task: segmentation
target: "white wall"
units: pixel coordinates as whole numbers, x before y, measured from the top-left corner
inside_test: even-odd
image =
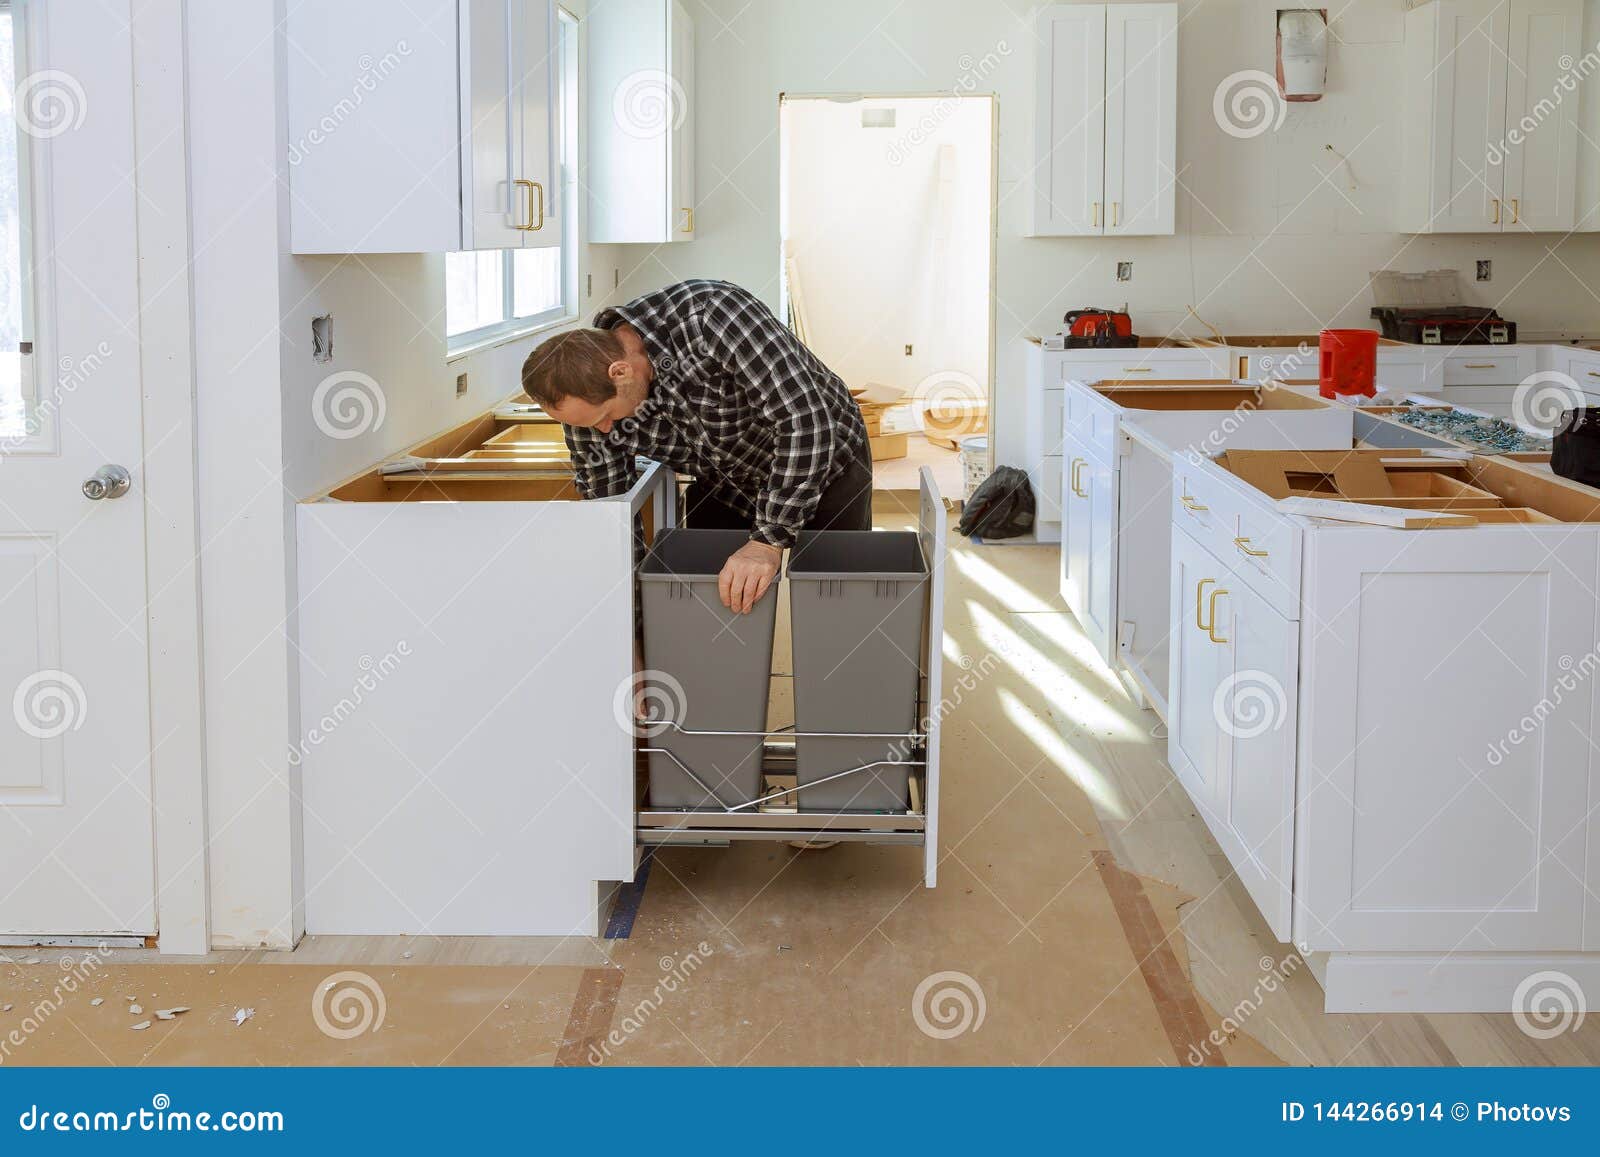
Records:
[[[793,257],[806,306],[809,344],[852,387],[874,382],[945,396],[968,382],[976,399],[988,396],[991,227],[991,100],[921,98],[843,103],[824,100],[792,100],[784,103],[784,240]],[[894,128],[862,127],[863,109],[893,113]],[[913,128],[920,134],[916,145],[900,141]]]
[[[305,258],[288,255],[288,170],[282,84],[282,0],[234,0],[227,4],[190,4],[188,41],[192,162],[195,305],[207,742],[207,771],[213,941],[216,946],[291,947],[302,931],[299,774],[287,754],[300,740],[294,539],[296,503],[388,455],[474,415],[519,388],[519,366],[537,339],[526,338],[446,362],[443,255]],[[353,438],[331,438],[317,422],[311,398],[327,374],[355,370],[376,380],[384,396],[384,421]],[[594,294],[579,303],[584,320],[609,300],[615,275],[630,255],[615,247],[580,246],[579,295],[592,272]],[[315,364],[311,352],[311,318],[323,313],[334,316],[334,360]],[[455,396],[455,377],[469,375],[467,396]],[[564,0],[580,17],[585,5]]]
[[[659,248],[625,289],[642,290],[681,276],[716,276],[738,281],[778,305],[778,93],[979,91],[999,95],[999,235],[997,247],[997,451],[1002,462],[1021,457],[1022,335],[1053,332],[1071,306],[1130,304],[1138,330],[1151,335],[1202,331],[1185,317],[1187,303],[1227,333],[1305,332],[1327,325],[1369,325],[1368,273],[1383,267],[1472,269],[1475,257],[1494,259],[1494,281],[1465,287],[1469,302],[1496,305],[1530,331],[1600,331],[1600,236],[1411,237],[1392,232],[1391,214],[1399,165],[1404,0],[1359,0],[1335,10],[1327,96],[1320,103],[1291,106],[1279,130],[1244,141],[1224,134],[1213,119],[1212,96],[1219,82],[1233,71],[1273,68],[1273,4],[1250,0],[1184,0],[1180,5],[1177,235],[1107,240],[1027,238],[1034,55],[1031,4],[1020,0],[918,0],[917,4],[852,0],[688,0],[696,18],[698,235],[693,243]],[[1330,171],[1327,143],[1349,158],[1358,184],[1351,192]],[[1134,261],[1132,282],[1115,281],[1116,261]]]

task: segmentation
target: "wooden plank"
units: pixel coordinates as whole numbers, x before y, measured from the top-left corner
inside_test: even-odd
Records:
[[[1278,509],[1288,513],[1352,523],[1408,529],[1458,528],[1476,526],[1478,519],[1471,514],[1424,511],[1384,505],[1301,497],[1288,497],[1277,500]]]

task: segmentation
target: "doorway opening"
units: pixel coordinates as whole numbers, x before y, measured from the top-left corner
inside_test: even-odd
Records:
[[[993,361],[993,287],[995,216],[995,99],[990,95],[786,95],[780,98],[780,225],[783,298],[790,324],[813,351],[843,379],[861,403],[873,441],[875,488],[915,491],[919,466],[932,464],[941,492],[952,497],[963,494],[963,472],[957,448],[964,443],[981,464],[990,460],[985,445],[967,440],[987,436]]]

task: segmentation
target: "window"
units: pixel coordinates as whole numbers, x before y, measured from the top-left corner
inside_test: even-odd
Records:
[[[563,8],[558,19],[558,70],[561,106],[559,132],[560,174],[563,210],[560,246],[446,254],[446,325],[450,353],[481,342],[509,337],[569,316],[576,306],[577,214],[576,210],[577,90],[577,20]]]
[[[14,102],[19,79],[26,78],[24,28],[19,4],[0,0],[0,441],[0,450],[10,450],[34,441],[49,424],[46,415],[40,413],[31,378],[31,290],[26,261],[29,253],[28,136],[20,132]]]

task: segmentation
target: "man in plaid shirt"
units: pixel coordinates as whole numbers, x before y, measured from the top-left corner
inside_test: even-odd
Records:
[[[748,291],[728,282],[690,279],[598,313],[594,328],[565,331],[532,350],[521,371],[525,392],[563,425],[583,498],[623,494],[636,479],[635,455],[647,456],[691,477],[684,520],[690,527],[746,529],[751,539],[727,559],[718,579],[723,605],[746,614],[775,581],[783,549],[793,545],[800,529],[871,529],[872,468],[865,425],[845,385]]]

